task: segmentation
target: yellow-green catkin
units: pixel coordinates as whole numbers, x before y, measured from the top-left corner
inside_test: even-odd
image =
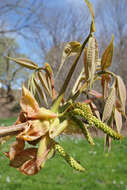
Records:
[[[82,117],[87,120],[87,121],[89,125],[93,125],[102,130],[107,134],[114,139],[120,140],[121,138],[122,140],[122,136],[123,135],[119,134],[112,129],[106,124],[102,122],[102,121],[98,119],[94,116],[93,115],[91,110],[89,106],[85,104],[80,103],[77,103],[73,104],[73,105],[71,109],[71,114],[78,115]]]
[[[92,137],[91,136],[86,125],[84,123],[84,133],[87,140],[93,147],[95,144]]]
[[[95,145],[93,139],[90,134],[87,128],[87,124],[85,124],[79,119],[73,116],[72,115],[72,120],[81,128],[82,132],[86,138],[89,143],[93,146]]]
[[[84,168],[75,160],[67,153],[65,151],[58,143],[56,145],[55,143],[55,148],[60,154],[68,163],[71,167],[81,172],[84,172],[85,170],[85,168]]]
[[[94,116],[93,115],[92,120],[93,122],[96,127],[102,130],[107,134],[114,139],[115,139],[119,140],[123,138],[123,136],[112,129],[106,124],[101,121]]]
[[[85,115],[85,119],[87,119],[93,115],[92,111],[89,105],[84,103],[76,102],[78,103],[74,103],[72,106],[72,109],[76,109],[75,108],[79,109],[83,111]]]

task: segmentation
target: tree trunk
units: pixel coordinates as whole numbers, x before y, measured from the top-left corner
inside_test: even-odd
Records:
[[[15,98],[12,91],[11,86],[9,83],[7,86],[7,95],[8,103],[10,103],[14,101],[15,99]]]

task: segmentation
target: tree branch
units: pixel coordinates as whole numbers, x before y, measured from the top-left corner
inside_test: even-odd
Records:
[[[25,129],[27,122],[23,122],[25,123],[10,126],[7,127],[5,126],[6,127],[0,126],[0,138],[3,137],[10,135],[16,134],[20,132]]]

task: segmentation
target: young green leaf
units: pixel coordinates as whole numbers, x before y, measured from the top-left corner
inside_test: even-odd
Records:
[[[95,21],[95,16],[93,8],[93,5],[87,0],[85,0],[86,3],[88,7],[92,18],[91,27],[91,32],[95,32],[95,22],[94,19]]]
[[[95,38],[95,60],[96,66],[99,65],[100,60],[99,59],[99,52],[97,40]]]
[[[82,80],[84,77],[84,69],[83,67],[77,79],[76,80],[72,89],[71,95],[73,95],[78,91],[81,86]]]
[[[86,3],[90,11],[92,19],[94,19],[95,15],[94,16],[93,5],[87,0],[85,0]]]
[[[90,83],[93,81],[95,72],[96,70],[96,61],[95,63],[96,59],[96,40],[94,36],[93,36],[89,38],[87,52],[87,64],[86,68],[88,68],[88,72],[89,78],[88,79]]]
[[[49,134],[50,138],[54,138],[62,133],[68,125],[68,122],[69,121],[65,120],[63,122],[59,124],[54,126],[52,124],[50,129],[49,131]],[[56,119],[57,119],[57,118],[56,117]]]
[[[103,94],[104,101],[106,99],[109,93],[110,84],[111,80],[111,76],[109,74],[105,74],[104,75],[103,74],[101,78],[101,82]]]
[[[108,149],[108,154],[110,152],[111,148],[112,139],[109,135],[105,134],[104,145],[104,152],[106,149],[106,145]]]
[[[43,74],[42,71],[38,71],[37,74],[38,75],[38,79],[39,79],[42,86],[46,91],[48,94],[49,95],[52,97],[52,93],[49,88],[47,83],[46,78]]]
[[[35,84],[36,90],[36,92],[40,95],[39,98],[40,96],[40,101],[44,100],[45,104],[48,105],[47,99],[45,94],[41,87],[40,86],[37,80],[36,79],[35,77],[33,80]]]
[[[118,133],[120,133],[122,126],[122,116],[120,112],[115,108],[114,114],[114,118],[115,120],[116,126]]]
[[[102,98],[104,96],[102,94],[94,90],[90,90],[87,92],[91,95],[96,97],[97,98]]]
[[[48,152],[50,151],[48,151],[49,147],[48,149],[50,141],[50,140],[48,136],[46,136],[42,137],[42,139],[40,141],[40,142],[37,154],[37,164],[40,168],[40,164],[42,169],[43,168],[46,160],[47,160]],[[47,154],[45,154],[46,152]]]
[[[84,49],[90,37],[90,33],[84,41],[81,47],[79,52],[76,57],[72,65],[66,78],[64,81],[64,82],[60,90],[58,97],[54,103],[53,104],[52,109],[54,112],[58,111],[58,106],[59,108],[60,103],[64,96],[64,94],[67,88],[73,74],[75,70],[77,64]],[[81,92],[78,92],[78,96],[80,93]]]
[[[89,76],[88,68],[87,59],[87,48],[85,48],[84,51],[84,70],[86,79],[88,80]]]
[[[100,118],[100,114],[96,106],[93,102],[90,102],[90,104],[92,111],[97,117],[99,120]]]
[[[46,72],[50,75],[48,76],[52,76],[53,74],[53,72],[51,66],[47,63],[45,63],[45,68]]]
[[[67,57],[74,56],[78,54],[80,52],[81,46],[80,42],[76,41],[71,41],[73,42],[68,42],[65,46],[63,52],[61,64],[58,70],[56,77],[56,79],[59,74],[62,68]]]
[[[111,40],[109,45],[108,46],[105,50],[102,56],[101,65],[102,70],[104,70],[108,68],[108,66],[109,68],[112,62],[113,52],[114,46],[113,48],[113,43],[114,37],[112,34],[112,40]]]
[[[29,69],[34,70],[38,68],[38,65],[31,61],[31,60],[24,58],[16,58],[6,57],[20,65]]]
[[[124,83],[121,77],[119,76],[117,76],[117,80],[118,92],[121,104],[122,104],[122,111],[125,112],[126,98],[126,88]]]
[[[51,93],[51,97],[52,95],[52,91],[51,78],[47,72],[46,71],[45,76],[46,82]]]
[[[102,121],[105,121],[109,119],[112,113],[116,98],[115,89],[115,87],[113,86],[110,91],[109,95],[105,103],[105,105],[103,113]]]
[[[28,82],[28,88],[32,94],[34,96],[35,96],[36,90],[35,84],[34,81],[35,74],[33,73],[29,79]]]

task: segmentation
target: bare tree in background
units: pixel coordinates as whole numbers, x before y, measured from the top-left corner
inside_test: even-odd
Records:
[[[88,14],[85,5],[82,7],[68,7],[66,6],[57,8],[49,6],[46,2],[40,0],[34,1],[35,0],[30,1],[24,0],[21,1],[17,0],[5,0],[0,2],[0,36],[4,34],[8,36],[12,35],[17,39],[19,35],[26,39],[26,43],[30,44],[34,44],[34,50],[31,46],[31,52],[38,56],[39,59],[45,60],[49,62],[54,70],[57,71],[61,61],[61,56],[64,43],[68,41],[82,41],[85,37],[88,32]],[[127,26],[126,22],[127,14],[127,5],[126,0],[105,0],[101,1],[98,0],[97,5],[96,15],[98,19],[97,21],[98,25],[96,34],[101,37],[100,43],[100,47],[105,47],[109,42],[111,38],[111,33],[114,33],[115,39],[115,47],[114,68],[121,71],[119,71],[125,79],[126,69],[124,65],[126,64],[126,50],[127,40],[126,36]],[[59,75],[64,77],[64,71]],[[123,67],[120,67],[122,63]]]
[[[45,60],[49,62],[56,73],[61,62],[61,56],[63,48],[64,43],[70,41],[82,41],[88,33],[88,21],[89,16],[88,12],[85,7],[86,6],[75,9],[66,6],[61,8],[56,9],[55,7],[50,7],[48,3],[44,3],[40,0],[35,1],[33,0],[32,1],[22,0],[23,1],[16,0],[8,1],[10,0],[0,1],[0,37],[5,36],[5,39],[10,38],[15,38],[16,41],[21,35],[25,39],[26,43],[30,44],[34,43],[34,50],[31,46],[31,52],[35,51],[34,52],[40,59]],[[61,82],[68,70],[68,67],[72,65],[70,60],[70,65],[66,66],[62,74],[60,73],[58,81],[60,78]],[[4,63],[3,71],[5,66],[7,70],[5,79],[9,79],[9,62]],[[5,44],[7,45],[0,48],[5,48],[8,49],[8,43]],[[3,79],[5,85],[5,81],[12,81]],[[8,55],[7,51],[3,53]],[[16,54],[12,56],[16,57]],[[78,72],[80,72],[80,68]],[[10,89],[10,82],[9,87]],[[3,64],[3,62],[0,63]],[[12,50],[13,52],[13,47]]]
[[[25,55],[20,53],[19,50],[18,44],[16,43],[15,39],[3,36],[0,39],[0,76],[1,90],[1,94],[0,94],[2,97],[2,91],[3,93],[4,91],[3,96],[7,97],[9,101],[13,101],[14,100],[14,96],[12,92],[12,85],[13,87],[13,88],[17,88],[21,82],[27,78],[28,76],[28,71],[24,70],[22,70],[22,67],[18,65],[14,64],[8,59],[7,60],[6,56],[17,57],[25,57]],[[2,90],[3,88],[3,91]]]
[[[127,86],[127,66],[126,68],[127,62],[127,55],[126,51],[127,47],[127,20],[126,22],[127,14],[127,1],[125,0],[102,0],[104,1],[99,1],[98,6],[96,12],[97,12],[98,20],[98,34],[100,41],[101,47],[105,48],[105,46],[107,46],[111,38],[112,32],[114,35],[114,46],[115,44],[114,55],[113,67],[112,69],[114,70],[122,76]]]
[[[43,5],[41,1],[37,1],[31,0],[33,1],[21,0],[23,1],[15,0],[3,0],[5,1],[0,1],[0,74],[1,92],[5,90],[4,96],[10,97],[10,100],[13,100],[12,85],[17,88],[17,84],[20,83],[28,77],[28,73],[24,69],[21,73],[20,70],[23,69],[19,66],[13,64],[10,60],[6,59],[6,56],[19,57],[25,57],[27,56],[21,53],[20,54],[20,49],[18,45],[18,41],[20,37],[20,41],[24,39],[28,42],[31,40],[31,27],[35,27],[35,23],[36,24],[38,19],[38,15],[42,9]]]
[[[21,0],[23,1],[15,0],[3,0],[5,1],[0,1],[0,34],[8,34],[6,35],[16,34],[21,35],[26,38],[29,38],[30,35],[29,34],[31,26],[33,26],[36,22],[37,24],[37,16],[40,12],[40,10],[42,11],[43,4],[41,0],[36,1],[32,0],[33,1]]]
[[[36,44],[39,48],[39,56],[50,64],[56,76],[59,67],[61,63],[61,57],[63,49],[64,46],[66,42],[71,41],[78,41],[82,42],[85,38],[88,33],[89,27],[89,15],[85,6],[84,7],[80,7],[76,9],[76,10],[71,7],[64,7],[57,9],[49,7],[44,8],[47,10],[43,13],[43,19],[41,13],[38,19],[38,27],[34,28],[32,28],[33,36]],[[60,85],[67,74],[70,67],[71,67],[72,59],[70,59],[70,64],[66,65],[66,62],[62,70],[59,75],[56,79],[56,85],[58,91]],[[76,71],[75,75],[74,73],[74,78],[78,75],[81,70],[82,66],[83,68],[83,63],[81,63]]]

